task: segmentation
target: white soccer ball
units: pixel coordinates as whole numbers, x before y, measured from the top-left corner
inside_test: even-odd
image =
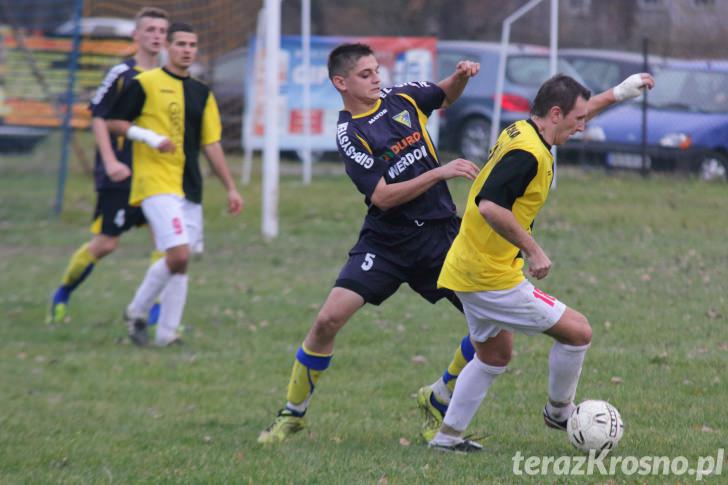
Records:
[[[567,422],[567,434],[572,445],[583,452],[594,450],[599,453],[605,450],[609,451],[614,449],[622,437],[624,428],[620,414],[617,409],[606,401],[598,400],[586,400],[579,404],[573,412]]]

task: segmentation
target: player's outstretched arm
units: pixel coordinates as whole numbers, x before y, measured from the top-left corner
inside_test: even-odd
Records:
[[[453,74],[439,82],[438,85],[445,93],[445,99],[442,104],[441,108],[445,108],[453,104],[461,95],[470,79],[479,73],[480,63],[465,60],[458,63]]]
[[[203,146],[203,150],[208,160],[227,191],[228,203],[228,209],[231,214],[235,215],[241,212],[244,205],[244,200],[237,190],[235,183],[230,173],[222,147],[219,141]]]
[[[114,182],[119,182],[124,180],[131,175],[131,171],[129,167],[118,160],[112,148],[108,129],[105,120],[100,117],[92,117],[92,129],[94,136],[107,176]]]
[[[618,85],[603,92],[591,97],[588,103],[588,109],[587,120],[592,118],[605,108],[613,104],[635,98],[639,96],[647,89],[652,89],[655,84],[654,78],[648,73],[632,74]]]
[[[479,168],[473,163],[467,160],[458,158],[444,165],[424,173],[410,180],[391,184],[387,184],[382,177],[371,196],[372,203],[380,209],[385,210],[401,205],[414,199],[439,182],[457,177],[463,177],[473,180],[478,176]]]
[[[482,199],[479,203],[478,208],[480,213],[491,227],[502,237],[520,249],[527,261],[529,274],[537,279],[541,279],[547,276],[550,270],[552,264],[549,258],[531,235],[520,225],[511,211],[487,199]]]

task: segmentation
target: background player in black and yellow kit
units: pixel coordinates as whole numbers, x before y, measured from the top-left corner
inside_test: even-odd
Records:
[[[328,66],[330,79],[343,98],[344,108],[340,113],[337,129],[337,142],[347,173],[364,197],[368,210],[357,242],[302,345],[296,353],[287,395],[287,404],[279,413],[272,425],[260,434],[258,442],[272,443],[284,440],[305,426],[304,418],[319,375],[329,366],[336,335],[357,310],[367,303],[378,305],[395,293],[404,282],[432,304],[445,297],[461,310],[460,303],[451,291],[436,288],[436,280],[445,255],[458,229],[459,221],[446,181],[455,177],[475,178],[478,167],[465,159],[456,159],[442,166],[426,127],[427,119],[435,109],[446,107],[461,95],[469,79],[479,72],[479,64],[468,61],[459,62],[452,75],[436,84],[427,82],[412,82],[386,89],[381,89],[378,62],[369,46],[361,44],[343,44],[330,53]],[[472,346],[465,336],[448,370],[433,386],[425,386],[418,393],[418,404],[427,414],[423,434],[429,439],[437,430],[450,395],[448,383],[452,386],[461,369],[472,356]]]
[[[158,66],[158,56],[163,46],[168,26],[168,14],[162,9],[147,7],[137,12],[133,37],[137,44],[137,51],[133,57],[110,68],[90,103],[92,115],[92,127],[96,143],[95,180],[97,199],[91,231],[94,235],[90,242],[84,244],[74,253],[62,278],[61,285],[54,291],[47,319],[48,323],[61,323],[67,316],[67,309],[71,294],[89,275],[97,262],[114,251],[118,244],[120,235],[131,228],[145,223],[141,208],[129,206],[130,179],[132,160],[131,142],[122,138],[111,138],[104,119],[119,96],[128,86],[133,78],[140,73]]]
[[[186,272],[191,243],[199,238],[201,227],[202,180],[198,158],[202,149],[227,191],[229,212],[236,215],[242,209],[243,201],[230,174],[220,142],[221,134],[220,116],[214,96],[206,85],[190,77],[189,68],[197,55],[197,35],[189,24],[175,23],[169,27],[167,38],[169,61],[164,67],[151,70],[137,76],[119,98],[112,109],[108,123],[111,131],[133,140],[134,163],[130,199],[132,205],[141,207],[154,235],[157,250],[165,252],[165,257],[151,266],[125,313],[130,337],[136,345],[147,345],[147,323],[145,318],[155,299],[164,291],[165,296],[154,343],[160,347],[178,341],[177,332],[186,302],[188,281]]]
[[[495,378],[504,372],[511,357],[513,330],[530,335],[544,333],[555,339],[549,357],[548,401],[543,411],[544,422],[550,427],[566,430],[566,421],[574,408],[573,402],[584,358],[591,341],[591,327],[583,315],[535,287],[523,274],[524,261],[528,263],[528,273],[537,280],[546,277],[551,267],[550,259],[531,235],[534,220],[546,201],[553,178],[553,160],[551,146],[564,144],[573,133],[583,131],[587,120],[612,103],[639,96],[643,90],[655,84],[650,74],[634,74],[615,87],[592,97],[587,89],[568,76],[558,75],[546,81],[540,88],[534,101],[530,119],[516,122],[502,131],[486,163],[470,189],[461,227],[444,263],[438,282],[439,287],[454,290],[462,303],[476,354],[460,374],[440,431],[428,445],[433,448],[449,451],[479,451],[483,446],[462,436]]]

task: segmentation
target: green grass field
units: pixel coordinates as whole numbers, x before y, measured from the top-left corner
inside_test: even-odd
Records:
[[[485,435],[486,453],[464,457],[430,452],[418,436],[420,421],[413,397],[418,388],[439,376],[466,329],[464,318],[445,302],[429,306],[407,287],[380,307],[366,306],[340,333],[332,366],[322,377],[308,415],[310,429],[278,447],[263,448],[254,440],[282,405],[293,356],[356,238],[365,209],[361,197],[343,173],[317,176],[311,186],[302,186],[297,176],[283,176],[280,191],[280,237],[268,243],[260,235],[260,181],[242,189],[247,205],[242,217],[227,217],[219,182],[208,179],[205,199],[206,255],[191,265],[191,285],[184,320],[189,330],[183,348],[140,349],[127,344],[121,314],[145,272],[151,242],[145,229],[125,235],[118,251],[100,264],[73,297],[71,322],[53,328],[43,323],[47,300],[74,249],[88,238],[87,228],[94,201],[92,182],[75,171],[70,175],[62,218],[51,218],[57,154],[44,147],[29,157],[4,157],[0,169],[0,343],[0,483],[318,483],[322,484],[515,483],[526,479],[534,483],[684,483],[694,480],[693,475],[563,477],[552,473],[527,477],[513,475],[513,456],[577,455],[564,434],[545,428],[540,413],[546,397],[548,338],[516,336],[514,357],[507,373],[497,380],[470,430]],[[538,286],[587,315],[595,331],[577,397],[606,399],[619,407],[627,427],[615,456],[686,456],[692,468],[700,456],[715,455],[728,442],[728,263],[727,186],[679,178],[616,176],[565,168],[559,172],[558,186],[536,224],[535,235],[554,262],[552,274]],[[450,185],[461,208],[469,183],[457,180]],[[728,461],[720,476],[705,477],[707,483],[727,483]]]

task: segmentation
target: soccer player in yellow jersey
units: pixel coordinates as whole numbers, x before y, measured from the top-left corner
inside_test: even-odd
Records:
[[[132,158],[131,142],[123,140],[119,142],[111,138],[104,119],[119,96],[137,74],[158,66],[158,57],[163,45],[168,26],[168,14],[160,8],[147,7],[140,10],[135,17],[135,28],[133,37],[137,45],[137,51],[133,57],[114,66],[108,71],[89,106],[92,114],[92,128],[96,143],[95,182],[97,193],[96,207],[91,231],[94,235],[89,242],[82,245],[72,256],[59,286],[54,293],[47,318],[47,323],[62,323],[67,317],[67,309],[72,292],[85,280],[99,261],[117,248],[121,233],[145,223],[141,208],[129,206],[130,181]]]
[[[513,331],[530,335],[544,333],[555,339],[549,357],[548,399],[542,415],[547,426],[563,430],[574,407],[573,402],[585,354],[591,342],[592,332],[586,317],[534,286],[524,275],[523,266],[527,262],[529,275],[537,280],[547,277],[552,262],[531,234],[533,221],[546,201],[553,177],[552,146],[564,144],[573,133],[583,131],[587,120],[610,104],[639,96],[644,89],[653,87],[654,81],[649,74],[634,74],[614,88],[594,96],[574,79],[564,75],[555,75],[541,86],[534,101],[530,119],[516,122],[502,131],[485,165],[471,187],[460,230],[447,255],[438,282],[438,286],[453,290],[461,300],[476,356],[465,366],[458,379],[440,430],[428,445],[439,450],[468,452],[482,449],[481,444],[461,437],[496,377],[504,372],[511,357]]]
[[[206,85],[190,77],[189,68],[197,55],[197,35],[189,24],[173,23],[167,33],[169,60],[164,67],[151,70],[137,76],[118,100],[109,116],[108,125],[111,131],[133,140],[134,163],[130,199],[131,205],[140,205],[152,229],[157,249],[165,252],[165,257],[151,266],[125,313],[130,337],[135,344],[142,346],[148,342],[146,316],[155,299],[164,291],[165,298],[161,308],[155,342],[156,346],[165,346],[179,341],[177,333],[186,301],[188,281],[186,273],[191,243],[199,239],[202,216],[201,206],[202,182],[198,159],[201,148],[227,191],[229,213],[236,215],[242,210],[243,201],[230,174],[220,142],[221,134],[220,116],[214,96]]]

